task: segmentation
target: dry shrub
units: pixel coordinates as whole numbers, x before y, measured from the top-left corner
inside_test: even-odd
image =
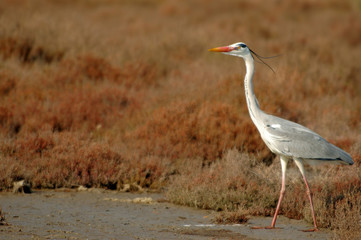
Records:
[[[15,120],[14,117],[14,106],[15,105],[10,102],[10,104],[0,104],[0,131],[2,132],[6,132],[17,133],[20,129],[20,122]],[[2,99],[7,99],[8,96],[12,94],[15,89],[16,91],[16,87],[19,81],[19,79],[7,71],[6,70],[0,72],[0,94],[2,97]]]
[[[360,194],[359,192],[355,194],[353,193],[349,193],[343,197],[345,198],[336,203],[334,215],[330,216],[335,220],[331,222],[331,228],[334,229],[336,236],[341,239],[360,239],[361,237],[360,225],[361,221],[361,201]]]
[[[318,176],[315,176],[313,180],[314,202],[316,214],[317,215],[320,227],[332,228],[337,236],[347,239],[356,239],[361,237],[361,232],[359,228],[359,225],[361,221],[361,210],[360,206],[361,192],[361,180],[359,159],[353,159],[357,162],[353,166],[349,166],[341,170],[341,168],[337,166],[332,166],[327,169],[323,169]],[[312,218],[308,203],[303,212],[303,216],[307,221],[312,222]]]
[[[37,46],[32,39],[20,39],[12,37],[5,37],[1,36],[0,39],[0,53],[5,60],[11,57],[15,57],[16,58],[23,63],[32,63],[36,62],[45,63],[51,63],[54,61],[59,61],[63,58],[64,52],[62,51],[53,51],[43,46]]]
[[[2,96],[6,96],[6,95],[10,94],[11,91],[14,90],[18,81],[18,79],[14,76],[13,76],[7,72],[0,72],[0,93]]]
[[[69,93],[65,92],[60,94],[54,101],[53,107],[50,111],[44,118],[45,121],[51,124],[53,130],[59,131],[84,128],[89,129],[94,129],[97,127],[108,127],[120,120],[126,115],[130,115],[139,108],[138,99],[134,99],[134,95],[130,96],[123,89],[108,87],[104,86],[103,88],[97,89],[92,88],[73,91]]]
[[[101,143],[93,144],[89,146],[85,146],[81,148],[74,153],[74,159],[70,163],[70,168],[74,175],[77,177],[80,184],[88,186],[94,186],[105,187],[115,189],[119,176],[119,170],[122,166],[123,159],[122,159],[121,155],[111,150],[107,144]]]
[[[68,133],[59,133],[55,134],[49,131],[43,132],[39,135],[30,135],[14,141],[14,143],[4,143],[2,147],[2,175],[1,179],[4,187],[10,187],[13,180],[26,179],[36,188],[43,187],[49,188],[62,187],[70,187],[74,185],[99,186],[100,187],[115,188],[116,184],[119,179],[119,170],[122,166],[123,159],[120,154],[110,149],[109,145],[105,143],[95,143],[91,141],[83,136],[77,138]]]
[[[11,189],[13,186],[13,182],[16,181],[24,179],[28,179],[29,175],[26,174],[26,168],[23,163],[19,164],[9,157],[1,157],[0,162],[1,160],[1,166],[0,171],[1,175],[0,180],[1,185],[0,189],[3,190]]]
[[[44,130],[39,133],[29,134],[20,138],[9,141],[2,142],[0,151],[2,156],[0,160],[2,168],[0,168],[1,178],[0,176],[1,189],[6,189],[11,188],[14,181],[25,179],[35,188],[50,188],[69,187],[83,185],[90,187],[102,187],[110,189],[120,189],[123,185],[128,183],[135,184],[144,188],[157,189],[162,188],[174,170],[167,160],[156,157],[152,157],[140,158],[135,155],[130,155],[125,157],[117,151],[113,149],[105,142],[98,142],[81,133],[75,134],[67,131],[59,132],[54,132],[50,130]]]
[[[179,204],[206,209],[234,211],[240,210],[244,214],[270,215],[277,203],[277,194],[274,182],[278,182],[276,178],[267,179],[262,169],[257,163],[256,159],[246,154],[239,153],[236,149],[227,152],[223,159],[215,162],[208,167],[202,167],[201,161],[196,161],[187,164],[184,170],[174,177],[166,196],[173,202]],[[267,169],[268,174],[270,170],[275,171],[274,167]]]
[[[29,156],[36,155],[41,156],[44,151],[51,149],[54,147],[54,143],[53,136],[48,134],[47,134],[43,136],[35,135],[31,135],[24,138],[17,139],[15,144],[16,148],[15,150],[14,148],[14,152],[19,152],[25,153]]]
[[[351,47],[355,47],[360,46],[361,36],[359,33],[361,30],[361,25],[359,21],[357,20],[358,18],[358,16],[356,16],[352,14],[353,15],[348,16],[346,24],[340,25],[337,27],[341,30],[339,30],[341,36],[347,40],[348,44],[350,44]]]
[[[107,81],[111,82],[115,84],[124,86],[126,88],[133,88],[138,90],[142,88],[151,86],[157,84],[157,78],[160,74],[157,69],[156,65],[144,62],[145,61],[139,60],[126,62],[122,67],[115,67],[106,60],[101,58],[90,55],[83,56],[80,56],[75,59],[66,59],[60,63],[59,69],[54,79],[55,84],[65,85],[67,84],[73,86],[81,85],[86,82],[93,82],[97,83]]]
[[[242,118],[232,106],[221,103],[212,103],[208,102],[201,104],[197,102],[179,102],[168,107],[157,110],[149,120],[143,125],[130,134],[129,139],[136,142],[138,150],[146,154],[169,157],[172,159],[183,158],[199,157],[209,162],[222,157],[224,150],[234,147],[255,153],[261,151],[264,145],[259,145],[259,137],[254,126],[249,121]],[[265,160],[270,158],[270,152],[264,158]]]
[[[55,84],[64,87],[67,85],[73,86],[77,86],[82,85],[88,81],[96,83],[102,82],[107,80],[117,82],[120,76],[120,71],[112,66],[109,62],[102,58],[95,57],[90,55],[80,56],[74,59],[66,59],[61,62],[59,66],[58,71],[55,76],[54,81]]]
[[[69,83],[73,85],[78,83],[82,83],[87,80],[96,82],[103,81],[109,78],[112,80],[116,80],[118,78],[119,74],[116,69],[113,68],[105,59],[99,58],[89,55],[85,56],[80,56],[75,59],[66,59],[60,63],[59,71],[55,78],[55,82],[63,84],[65,83]]]
[[[54,131],[75,130],[93,130],[97,127],[109,127],[120,121],[124,118],[129,118],[141,108],[142,100],[142,93],[130,91],[125,89],[121,86],[114,86],[106,82],[101,82],[94,86],[86,82],[80,86],[74,88],[64,87],[55,88],[48,81],[47,84],[34,86],[19,86],[16,90],[9,93],[0,106],[0,117],[1,131],[10,135],[18,134],[21,130],[23,133],[32,132],[37,132],[49,125]],[[4,87],[4,91],[10,91],[6,86],[10,85],[5,82]],[[99,75],[94,73],[94,77]]]
[[[166,73],[161,71],[157,65],[150,63],[145,62],[141,60],[138,60],[133,62],[126,62],[122,68],[120,75],[121,75],[122,82],[126,88],[132,88],[139,89],[146,88],[157,85],[160,77]]]
[[[4,132],[10,135],[16,134],[20,131],[22,123],[20,120],[14,118],[14,110],[9,107],[0,107],[0,124],[1,128],[0,131],[3,132]]]
[[[219,213],[215,218],[215,222],[220,224],[235,223],[241,224],[246,222],[248,221],[248,217],[246,216],[242,210],[238,209],[237,211],[224,211]]]
[[[120,171],[120,175],[118,185],[118,189],[123,187],[122,186],[128,183],[135,184],[143,188],[158,190],[167,184],[170,175],[173,175],[175,171],[173,166],[170,165],[168,159],[166,159],[154,156],[143,157],[141,158],[134,156],[126,159],[124,165]]]

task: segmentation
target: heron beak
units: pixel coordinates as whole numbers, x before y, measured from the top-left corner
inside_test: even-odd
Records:
[[[207,51],[216,52],[229,52],[233,50],[234,50],[234,48],[229,46],[225,46],[221,47],[218,47],[210,49]]]

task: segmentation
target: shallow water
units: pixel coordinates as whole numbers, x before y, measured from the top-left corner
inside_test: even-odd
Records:
[[[270,224],[271,218],[256,217],[249,220],[247,224],[237,225],[219,225],[211,222],[213,211],[200,210],[174,205],[160,200],[165,197],[161,194],[135,194],[93,189],[86,191],[39,191],[29,194],[0,193],[0,204],[5,215],[8,226],[0,226],[0,239],[129,239],[256,239],[330,239],[331,234],[325,230],[314,233],[306,233],[298,230],[307,229],[313,227],[301,221],[293,220],[280,216],[277,226],[282,229],[270,230],[251,230],[250,226],[266,226]]]

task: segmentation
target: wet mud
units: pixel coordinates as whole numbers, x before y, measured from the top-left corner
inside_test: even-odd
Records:
[[[278,223],[280,229],[270,230],[255,230],[250,228],[254,226],[266,226],[270,224],[272,218],[252,217],[246,224],[226,225],[213,224],[212,219],[214,211],[199,210],[175,205],[165,202],[163,194],[139,194],[123,193],[94,189],[83,191],[36,191],[31,194],[0,193],[0,205],[3,211],[7,225],[0,226],[0,239],[189,239],[193,240],[208,239],[331,239],[331,233],[323,229],[318,232],[305,232],[299,231],[313,227],[303,221],[293,220],[280,216]]]

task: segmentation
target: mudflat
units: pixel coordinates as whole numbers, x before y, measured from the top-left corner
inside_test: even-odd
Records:
[[[331,232],[323,229],[318,232],[303,232],[299,230],[309,229],[313,226],[299,220],[293,220],[280,216],[278,223],[279,229],[271,230],[252,230],[251,226],[266,226],[270,224],[272,218],[258,217],[253,217],[245,224],[223,225],[212,223],[214,211],[200,210],[171,204],[166,201],[164,195],[152,193],[133,194],[97,189],[89,189],[84,191],[63,190],[59,191],[36,191],[31,194],[0,193],[0,205],[5,215],[7,225],[0,226],[0,239],[196,239],[325,239],[331,239]]]

